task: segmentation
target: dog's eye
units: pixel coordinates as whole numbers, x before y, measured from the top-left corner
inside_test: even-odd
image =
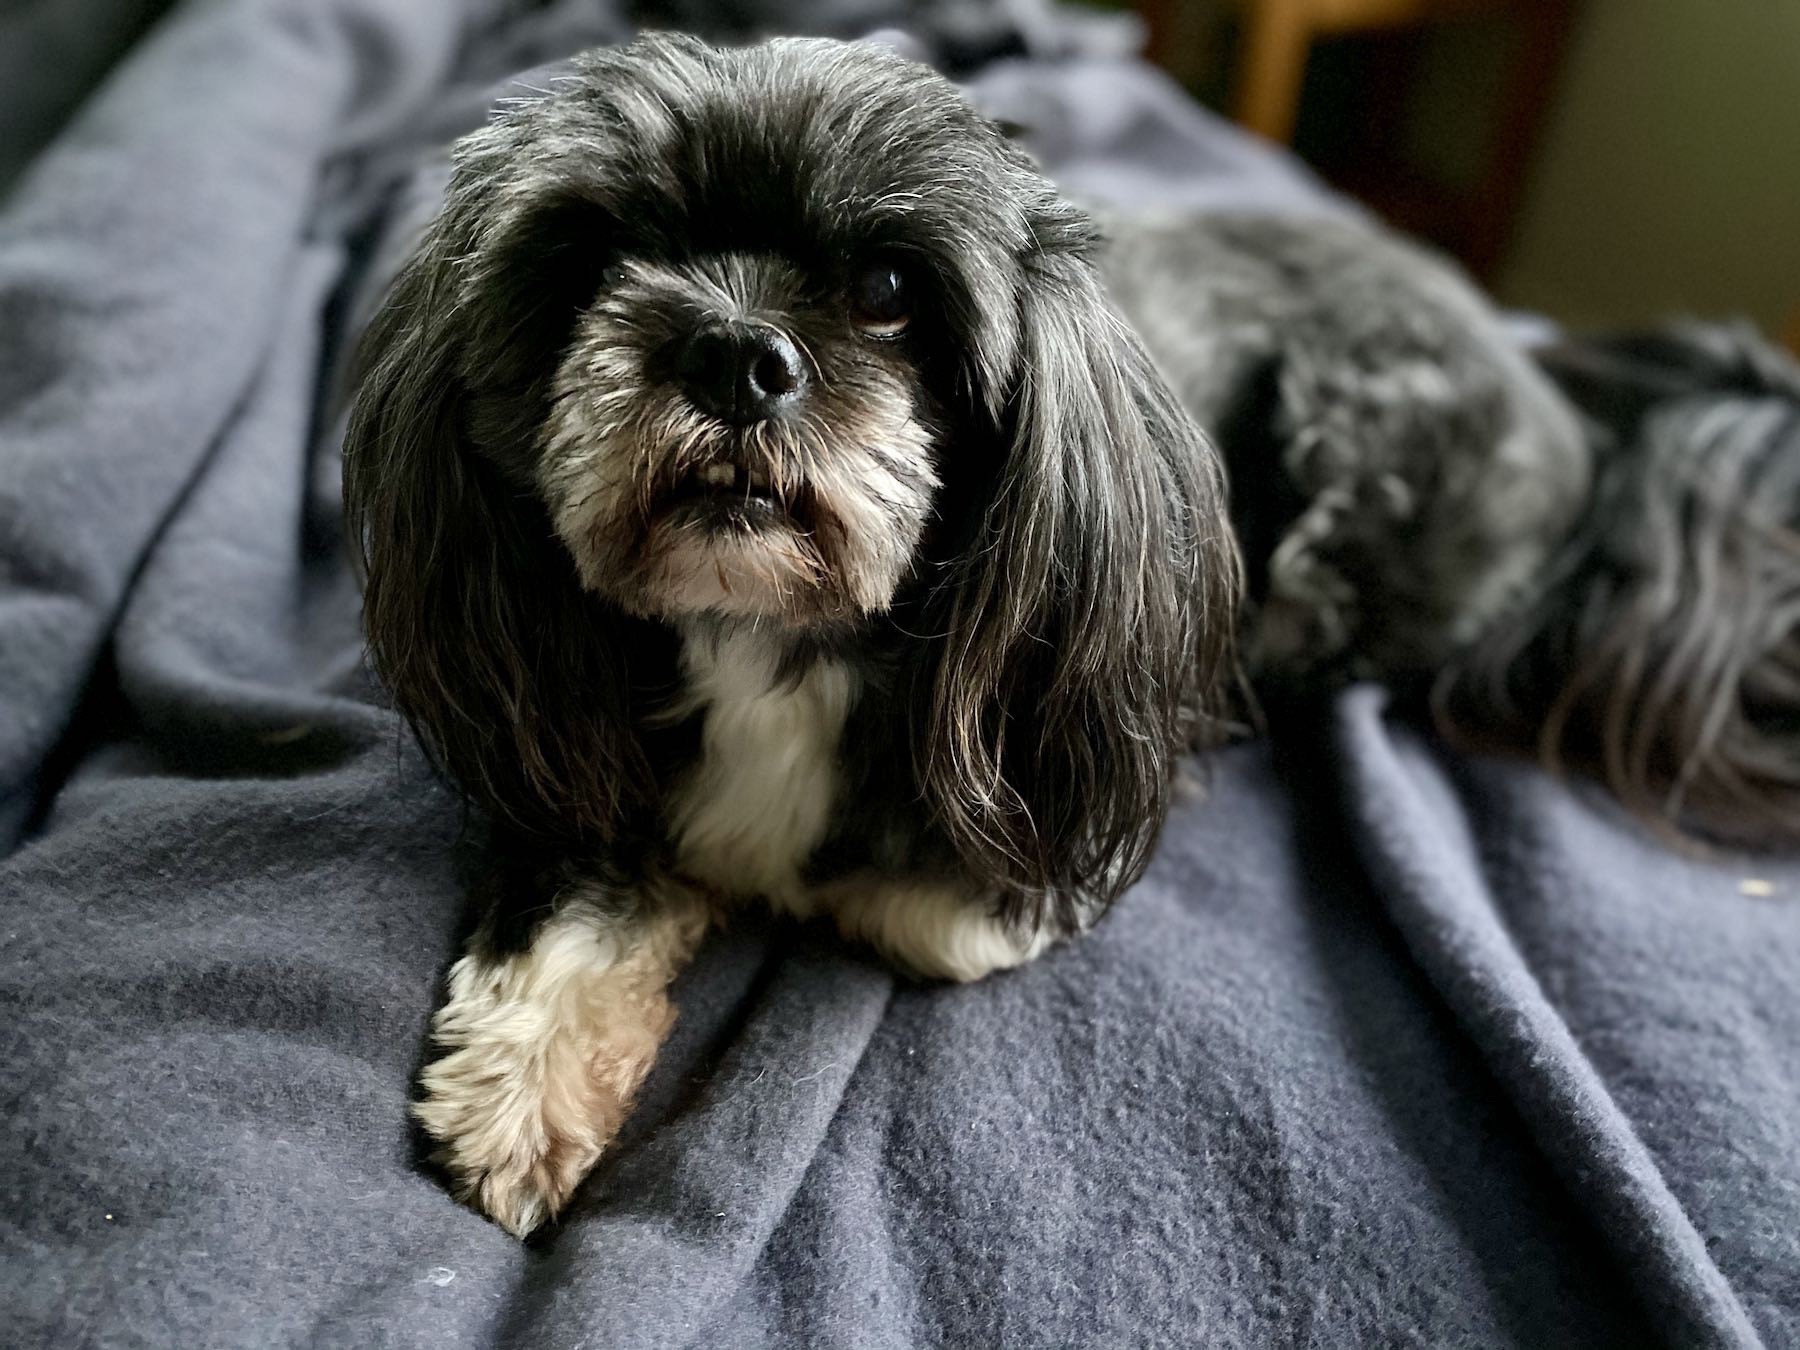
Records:
[[[626,269],[623,264],[615,263],[606,267],[601,274],[601,281],[604,289],[614,289],[625,281],[627,274]]]
[[[852,320],[862,332],[872,337],[889,338],[897,336],[907,328],[911,318],[912,302],[903,270],[889,262],[881,262],[862,269],[851,285]]]

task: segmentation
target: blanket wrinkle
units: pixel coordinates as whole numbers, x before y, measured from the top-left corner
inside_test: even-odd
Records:
[[[381,734],[389,724],[361,699],[332,691],[361,661],[361,637],[353,621],[354,595],[340,565],[337,534],[308,539],[312,457],[330,452],[313,433],[324,303],[341,263],[341,251],[312,244],[297,253],[271,350],[225,430],[201,480],[184,500],[173,523],[151,546],[114,630],[122,694],[152,740],[172,759],[244,765],[336,742],[340,754]],[[204,592],[182,585],[193,574],[216,578]],[[284,480],[293,490],[271,495],[266,485]]]
[[[1547,784],[1529,765],[1469,759],[1445,765],[1479,838],[1482,867],[1491,880],[1496,915],[1656,1166],[1669,1189],[1768,1344],[1800,1341],[1800,1301],[1795,1300],[1791,1244],[1774,1235],[1800,1232],[1800,1183],[1773,1160],[1800,1150],[1800,1006],[1768,970],[1800,963],[1800,932],[1794,923],[1795,869],[1790,859],[1715,851],[1672,853],[1587,785]],[[1644,887],[1640,878],[1651,868],[1667,883]],[[1580,866],[1591,858],[1617,858],[1615,867]],[[1610,916],[1629,913],[1637,923],[1617,924]]]
[[[355,82],[340,53],[309,41],[330,28],[322,16],[297,25],[284,21],[293,5],[184,5],[156,27],[19,183],[0,217],[1,367],[13,351],[60,343],[68,357],[25,408],[0,408],[0,442],[7,462],[0,493],[20,505],[1,512],[0,555],[55,559],[75,581],[52,620],[10,615],[29,630],[7,646],[32,650],[30,671],[0,657],[0,708],[32,707],[35,717],[0,722],[0,802],[7,803],[0,849],[10,849],[28,812],[35,768],[68,726],[157,523],[173,511],[260,363],[284,265],[299,239],[335,115]],[[393,12],[430,26],[435,8],[394,4]],[[96,511],[106,530],[80,527]],[[11,598],[0,593],[0,616],[15,610]],[[456,13],[446,6],[435,23],[450,24]]]
[[[0,125],[8,133],[0,139],[0,203],[17,177],[51,142],[119,60],[138,42],[176,0],[56,0],[12,5],[0,11]]]
[[[737,1262],[735,1283],[712,1301],[716,1305],[743,1294],[749,1288],[753,1267],[765,1254],[773,1238],[822,1155],[825,1142],[849,1094],[856,1075],[862,1067],[876,1035],[887,1018],[899,989],[901,978],[890,972],[884,972],[887,982],[886,996],[879,1012],[869,1023],[867,1033],[854,1043],[854,1055],[846,1066],[834,1061],[791,1080],[792,1086],[832,1079],[842,1072],[829,1111],[817,1132],[811,1148],[767,1224],[762,1226],[753,1247],[747,1248]],[[684,1344],[694,1346],[700,1344],[702,1322],[696,1321],[694,1333]],[[766,1078],[766,1073],[752,1080],[752,1086]]]
[[[1417,1161],[1429,1190],[1415,1198],[1370,1189],[1367,1202],[1404,1210],[1410,1204],[1431,1204],[1463,1217],[1471,1231],[1459,1236],[1455,1257],[1469,1272],[1455,1296],[1481,1300],[1509,1341],[1532,1345],[1541,1329],[1529,1314],[1520,1315],[1515,1287],[1521,1275],[1510,1242],[1487,1240],[1496,1218],[1469,1179],[1470,1158],[1445,1152],[1434,1138],[1434,1113],[1418,1099],[1416,1083],[1429,1082],[1433,1093],[1455,1093],[1457,1086],[1445,1067],[1491,1080],[1450,1008],[1437,1000],[1425,972],[1410,957],[1402,931],[1387,913],[1375,888],[1360,871],[1353,831],[1336,806],[1336,788],[1322,780],[1296,791],[1296,844],[1305,856],[1338,859],[1354,872],[1355,911],[1338,919],[1363,925],[1376,934],[1396,980],[1434,1004],[1432,1016],[1454,1048],[1451,1060],[1434,1070],[1428,1060],[1410,1075],[1396,1074],[1392,1063],[1408,1030],[1394,1015],[1394,1001],[1342,966],[1325,913],[1342,908],[1345,899],[1322,886],[1311,902],[1322,921],[1304,937],[1324,975],[1318,996],[1322,1017],[1371,1088],[1379,1115],[1383,1146]],[[1320,744],[1329,742],[1328,711],[1322,709],[1300,727],[1284,727],[1274,736],[1273,753],[1285,776],[1304,785]],[[1333,1324],[1329,1302],[1314,1293],[1299,1314],[1314,1340],[1331,1341]],[[1509,1131],[1521,1124],[1513,1103],[1496,1100],[1488,1128],[1503,1121]],[[1309,1259],[1306,1241],[1292,1243],[1292,1261],[1301,1266]],[[1536,1157],[1520,1161],[1535,1173],[1548,1173],[1548,1162]],[[1589,1232],[1582,1241],[1599,1245],[1599,1233]],[[1484,1158],[1479,1148],[1472,1161],[1479,1168]],[[1585,1226],[1572,1217],[1571,1229]]]
[[[1761,1336],[1650,1154],[1507,935],[1475,861],[1466,826],[1436,765],[1415,746],[1407,733],[1380,735],[1386,694],[1367,686],[1348,695],[1340,706],[1338,736],[1357,750],[1343,759],[1345,789],[1366,825],[1363,859],[1411,950],[1516,1102],[1547,1156],[1620,1254],[1622,1268],[1636,1272],[1644,1299],[1666,1318],[1673,1344],[1761,1346]],[[1393,820],[1429,821],[1440,838],[1394,829]]]

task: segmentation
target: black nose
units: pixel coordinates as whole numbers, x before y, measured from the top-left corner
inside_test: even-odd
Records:
[[[768,419],[799,398],[805,383],[805,370],[798,350],[791,340],[774,328],[739,324],[713,324],[696,331],[687,341],[677,358],[677,371],[691,399],[705,411],[742,426]]]

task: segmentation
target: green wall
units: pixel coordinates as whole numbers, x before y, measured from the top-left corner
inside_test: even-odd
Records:
[[[1498,280],[1501,298],[1580,323],[1635,322],[1679,311],[1713,318],[1745,313],[1778,333],[1800,306],[1800,0],[1587,0],[1528,192],[1514,249]]]

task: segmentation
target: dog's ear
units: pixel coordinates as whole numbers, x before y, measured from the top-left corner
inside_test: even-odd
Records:
[[[530,394],[490,362],[484,385],[480,353],[469,344],[500,332],[524,343],[541,338],[517,317],[537,312],[527,279],[507,275],[504,252],[480,256],[474,232],[478,208],[454,198],[393,286],[364,339],[344,454],[346,526],[364,584],[364,624],[371,660],[430,755],[464,792],[502,823],[528,833],[600,841],[612,838],[648,787],[629,713],[626,620],[582,589],[522,471],[496,454],[495,438],[512,436],[519,464],[531,450]],[[540,372],[553,368],[555,352],[539,350],[530,363]]]
[[[1227,674],[1241,575],[1216,454],[1176,401],[1135,335],[1105,297],[1093,267],[1075,246],[1034,256],[1020,291],[1015,369],[1000,416],[1005,449],[984,519],[953,567],[923,766],[927,793],[967,865],[1014,897],[1049,896],[1090,914],[1141,873],[1162,822],[1180,753],[1209,730]]]

